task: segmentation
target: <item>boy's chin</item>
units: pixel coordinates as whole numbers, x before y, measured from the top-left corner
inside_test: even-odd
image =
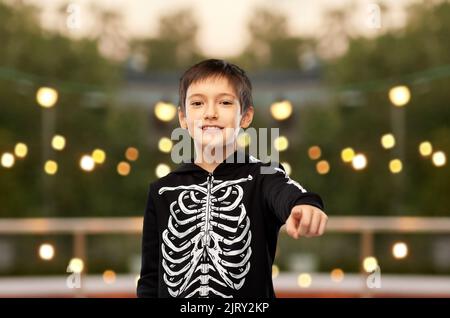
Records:
[[[219,148],[224,148],[228,146],[229,147],[233,146],[234,143],[232,142],[228,143],[223,141],[224,140],[207,140],[203,139],[203,140],[197,142],[197,145],[200,145],[202,150],[205,151],[211,150]]]
[[[210,142],[204,142],[200,143],[201,149],[205,150],[217,148],[221,148],[225,147],[225,143],[221,142],[216,142],[212,141]]]

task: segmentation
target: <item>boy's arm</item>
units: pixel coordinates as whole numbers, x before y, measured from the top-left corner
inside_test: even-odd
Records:
[[[300,236],[310,237],[323,235],[328,219],[327,215],[323,212],[324,206],[323,202],[319,195],[307,191],[297,182],[289,178],[281,164],[274,168],[274,173],[265,175],[263,180],[263,192],[268,205],[282,224],[286,223],[286,231],[292,237],[297,239]]]
[[[142,261],[140,277],[137,286],[137,297],[157,297],[158,283],[158,264],[159,252],[158,245],[159,247],[158,231],[156,221],[156,216],[152,194],[152,185],[150,185],[147,200],[143,223],[142,244]]]

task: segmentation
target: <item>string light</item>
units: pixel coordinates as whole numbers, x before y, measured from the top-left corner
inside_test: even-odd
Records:
[[[310,286],[312,282],[312,278],[310,274],[306,273],[303,273],[299,275],[297,279],[298,286],[302,288],[306,288],[310,287]]]
[[[20,158],[24,158],[27,154],[28,152],[28,148],[26,144],[22,143],[17,143],[15,147],[14,154],[15,152],[16,157]]]
[[[80,161],[80,166],[82,170],[87,171],[91,171],[94,169],[95,165],[95,163],[92,157],[88,155],[83,155]]]
[[[53,259],[55,252],[53,245],[46,243],[39,246],[39,255],[41,259],[45,260],[49,260]]]
[[[434,153],[433,152],[432,159],[433,164],[437,167],[441,167],[445,165],[446,163],[446,157],[445,153],[441,151],[438,151]]]
[[[401,107],[405,106],[410,100],[411,98],[411,94],[409,88],[406,86],[396,86],[392,88],[391,88],[389,92],[389,98],[391,102],[394,106]]]
[[[95,163],[98,164],[103,164],[106,158],[106,156],[105,152],[101,149],[95,149],[92,153],[92,157]]]
[[[378,265],[378,262],[376,258],[372,256],[368,256],[370,257],[366,257],[363,261],[363,267],[365,271],[369,273],[375,271]]]
[[[139,155],[139,150],[134,147],[128,147],[125,153],[125,157],[130,161],[136,161],[138,159]]]
[[[352,165],[355,170],[360,170],[364,169],[367,165],[367,159],[364,154],[356,154],[352,160]]]
[[[56,103],[58,99],[58,93],[55,89],[48,87],[43,87],[39,88],[36,94],[36,99],[38,103],[41,107],[48,108],[49,108],[53,107]]]
[[[78,258],[72,258],[69,263],[68,270],[70,270],[70,272],[76,273],[80,273],[83,271],[84,267],[84,263],[82,259]]]
[[[53,149],[58,150],[60,151],[64,149],[66,144],[66,140],[64,136],[58,135],[56,135],[52,138],[52,142],[51,142]]]
[[[331,278],[332,281],[338,283],[342,281],[343,281],[344,277],[344,273],[342,269],[338,268],[334,269],[333,269],[330,274]]]
[[[13,155],[12,154],[7,152],[8,153],[4,153],[1,158],[1,165],[6,168],[10,168],[13,167],[14,163],[15,163],[15,159]]]
[[[408,246],[403,242],[398,242],[394,244],[392,248],[392,252],[393,256],[397,259],[401,259],[405,258],[408,254]]]
[[[154,113],[155,111],[155,116],[160,120],[164,122],[169,122],[175,117],[176,113],[176,108],[173,104],[169,103],[162,102],[158,102],[155,106]]]
[[[288,176],[291,174],[292,170],[291,165],[287,162],[281,162],[281,164],[283,167],[285,171]]]
[[[280,102],[276,102],[271,105],[270,110],[272,117],[276,120],[280,121],[285,120],[291,116],[293,108],[291,103],[289,101],[285,100]]]
[[[124,161],[121,161],[117,166],[117,171],[119,175],[126,176],[130,173],[131,168],[130,164]]]
[[[288,146],[289,146],[289,142],[286,136],[280,136],[274,139],[274,146],[275,150],[279,151],[279,152],[287,150]]]
[[[317,162],[316,167],[317,172],[322,175],[326,174],[328,173],[330,169],[330,165],[329,165],[328,161],[324,160],[320,160],[322,161]]]
[[[158,178],[161,178],[165,176],[171,172],[170,168],[167,164],[161,163],[162,164],[158,164],[155,170],[155,173]]]
[[[395,145],[395,139],[393,135],[391,134],[386,134],[381,137],[381,143],[383,147],[383,148],[388,149],[393,148]]]
[[[394,159],[390,161],[389,166],[390,171],[394,174],[400,173],[402,170],[403,164],[402,166],[402,161],[399,159]]]
[[[353,159],[355,155],[353,148],[349,147],[345,148],[341,151],[341,158],[343,162],[347,163],[352,162]]]
[[[251,138],[249,134],[245,132],[243,133],[238,135],[237,142],[238,146],[242,148],[246,148],[250,143],[251,142]]]
[[[52,175],[56,174],[58,169],[58,163],[52,160],[47,160],[44,165],[44,170],[47,174]]]
[[[277,277],[278,276],[280,271],[278,266],[274,264],[273,266],[272,264],[272,277],[273,279]]]
[[[432,144],[428,141],[423,141],[425,142],[421,142],[419,146],[419,152],[422,156],[426,157],[431,155],[433,150]]]
[[[106,284],[113,284],[115,282],[116,278],[116,273],[112,270],[105,270],[103,274],[103,279]]]
[[[159,141],[158,143],[158,147],[161,152],[166,153],[170,153],[171,149],[172,151],[173,144],[172,140],[166,137],[162,137]]]
[[[308,150],[308,155],[311,160],[315,160],[320,158],[321,156],[321,148],[318,146],[311,146]]]

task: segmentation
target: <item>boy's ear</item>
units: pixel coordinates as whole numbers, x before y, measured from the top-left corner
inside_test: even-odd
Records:
[[[186,129],[187,129],[186,117],[184,112],[183,111],[179,105],[178,110],[178,115],[180,126],[181,128]]]
[[[246,128],[248,128],[252,121],[254,114],[254,110],[253,106],[249,106],[245,112],[242,116],[240,126],[245,129]]]

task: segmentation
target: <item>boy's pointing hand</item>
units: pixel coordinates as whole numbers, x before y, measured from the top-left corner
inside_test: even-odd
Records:
[[[328,220],[328,216],[321,210],[313,206],[309,205],[298,205],[292,208],[291,213],[286,222],[286,232],[292,237],[296,239],[302,236],[307,237],[313,237],[320,236],[324,233],[326,225]]]

